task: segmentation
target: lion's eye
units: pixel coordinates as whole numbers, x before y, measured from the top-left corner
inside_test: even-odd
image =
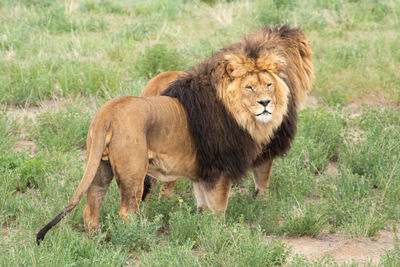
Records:
[[[246,86],[246,88],[248,91],[253,92],[254,90],[255,89],[251,86]]]
[[[267,88],[270,89],[271,89],[272,85],[272,83],[267,83]]]

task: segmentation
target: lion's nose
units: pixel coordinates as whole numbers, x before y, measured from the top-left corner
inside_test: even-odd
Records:
[[[265,107],[272,101],[268,99],[269,100],[263,100],[257,101],[259,104]]]

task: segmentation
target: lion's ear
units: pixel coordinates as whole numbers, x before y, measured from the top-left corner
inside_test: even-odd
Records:
[[[234,70],[232,64],[228,63],[226,64],[226,68],[225,68],[228,75],[232,78],[233,78],[232,74]]]
[[[274,73],[277,74],[279,74],[281,70],[281,66],[278,62],[274,61],[275,62],[271,62],[267,68],[267,70],[269,70]]]
[[[234,55],[226,55],[225,57],[226,63],[225,67],[227,74],[233,79],[242,76],[246,73],[246,69],[244,65],[244,61],[241,57]]]

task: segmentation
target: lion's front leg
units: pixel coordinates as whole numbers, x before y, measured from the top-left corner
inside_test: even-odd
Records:
[[[270,158],[258,166],[253,168],[254,180],[255,185],[256,189],[255,195],[263,195],[267,196],[269,195],[269,191],[270,177],[272,168],[273,158]]]
[[[204,210],[206,206],[209,209],[214,212],[222,211],[224,215],[228,204],[229,193],[231,189],[232,183],[230,179],[223,174],[214,188],[210,189],[200,183],[194,183],[195,193],[199,210]]]
[[[205,190],[201,184],[197,182],[193,182],[193,184],[194,192],[197,204],[197,210],[200,212],[208,209],[208,205],[206,199],[205,193],[204,192]]]

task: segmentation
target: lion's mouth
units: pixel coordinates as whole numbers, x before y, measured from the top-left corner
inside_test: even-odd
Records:
[[[268,111],[265,109],[264,108],[263,112],[260,113],[255,116],[261,116],[265,114],[267,114],[271,115],[272,113]]]

